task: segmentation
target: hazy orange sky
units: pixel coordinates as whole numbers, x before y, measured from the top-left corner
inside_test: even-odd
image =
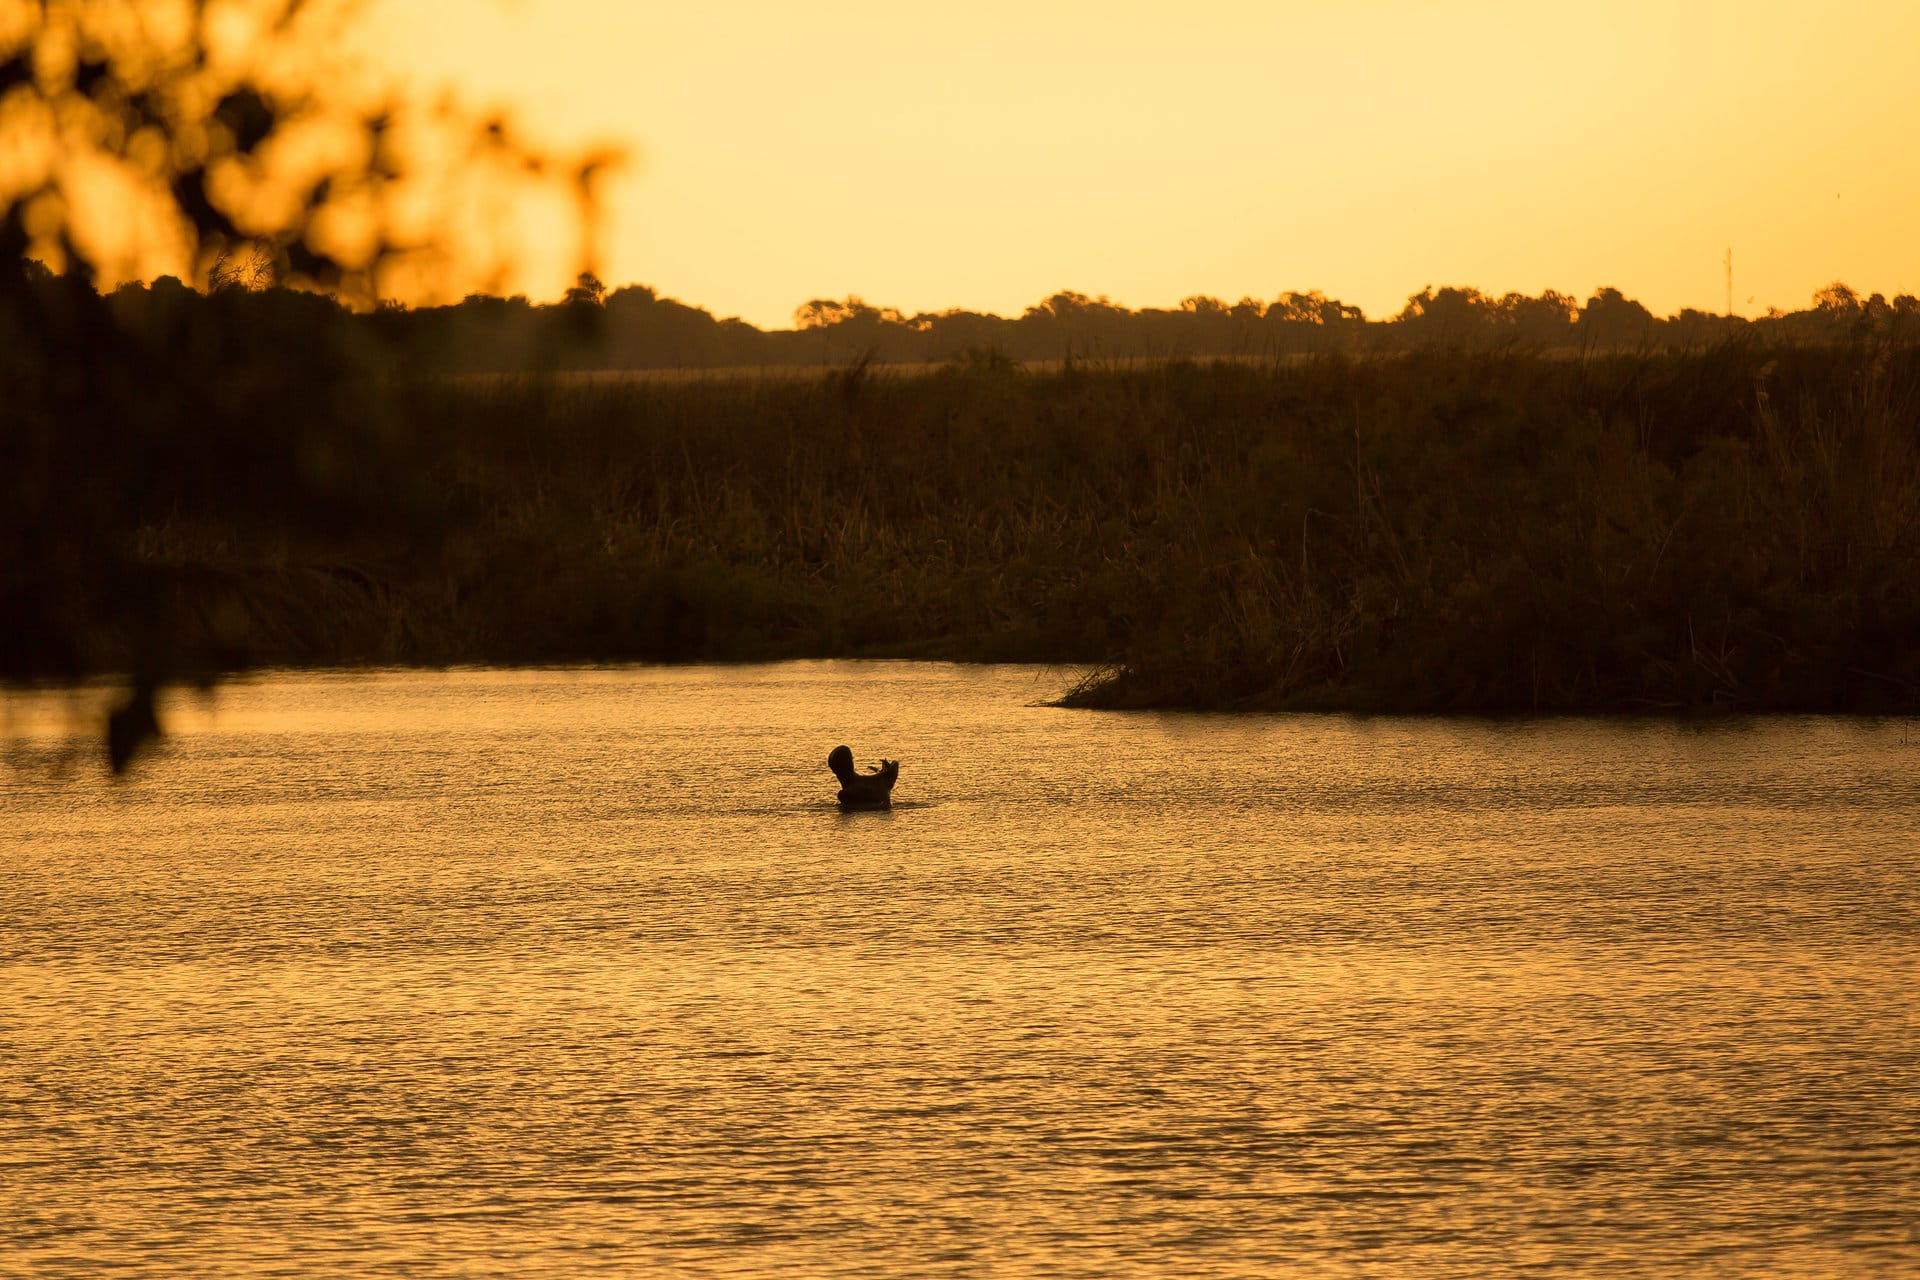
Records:
[[[547,142],[622,141],[637,158],[609,184],[602,276],[614,285],[635,282],[762,326],[784,326],[805,299],[852,294],[909,311],[964,307],[1012,314],[1060,288],[1107,295],[1132,306],[1170,305],[1195,292],[1232,299],[1319,288],[1380,317],[1427,283],[1580,295],[1613,284],[1660,312],[1725,306],[1722,253],[1734,249],[1736,309],[1801,308],[1819,286],[1839,278],[1865,291],[1920,292],[1919,2],[1622,1],[1581,7],[1501,0],[1294,1],[986,0],[940,7],[862,0],[684,0],[673,5],[597,0],[377,0],[369,28],[396,70],[421,87],[455,86],[469,103],[505,106]],[[540,297],[558,293],[568,257],[530,257],[521,286]]]

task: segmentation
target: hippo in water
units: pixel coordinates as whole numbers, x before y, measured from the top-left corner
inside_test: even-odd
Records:
[[[841,810],[890,809],[890,795],[898,775],[899,765],[897,761],[882,760],[879,769],[864,774],[856,772],[851,750],[843,744],[830,752],[828,766],[842,784],[837,797]]]

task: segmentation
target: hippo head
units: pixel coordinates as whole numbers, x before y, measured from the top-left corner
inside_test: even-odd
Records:
[[[848,746],[842,745],[835,748],[828,757],[828,768],[845,784],[855,777],[853,757]]]

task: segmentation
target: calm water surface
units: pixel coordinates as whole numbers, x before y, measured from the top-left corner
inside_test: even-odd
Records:
[[[168,748],[127,784],[47,769],[67,728],[54,705],[14,700],[0,788],[0,1274],[174,1276],[1070,1276],[1917,1275],[1920,1259],[1920,725],[1795,718],[1709,725],[1091,714],[1042,707],[1065,681],[1048,670],[808,663],[764,668],[272,676],[178,708]],[[823,758],[836,742],[904,761],[893,813],[839,815]]]

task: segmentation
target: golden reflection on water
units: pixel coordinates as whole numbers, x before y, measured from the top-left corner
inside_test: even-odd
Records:
[[[1920,1268],[1920,1063],[1916,749],[1902,724],[1795,718],[1713,726],[1095,715],[1033,705],[1060,687],[1048,672],[893,664],[808,664],[767,668],[269,677],[178,715],[163,755],[127,784],[22,769],[4,777],[0,938],[0,1273],[471,1275],[1434,1275],[1882,1275]],[[836,742],[904,760],[893,814],[838,815],[823,758]],[[17,751],[52,749],[67,721],[27,707],[15,720]]]

